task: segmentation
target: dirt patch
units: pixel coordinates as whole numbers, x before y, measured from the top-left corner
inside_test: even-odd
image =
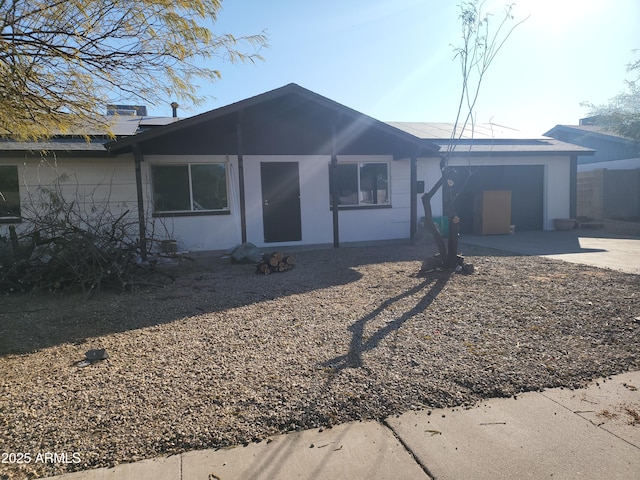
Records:
[[[468,276],[436,272],[422,279],[415,276],[427,252],[425,247],[395,246],[298,252],[295,269],[278,275],[256,275],[254,265],[233,265],[217,257],[200,257],[169,268],[176,281],[164,288],[146,288],[133,293],[101,294],[89,299],[76,295],[37,295],[3,296],[0,314],[0,443],[6,452],[67,453],[71,463],[0,464],[0,478],[46,476],[203,448],[212,448],[258,441],[279,433],[361,419],[378,419],[412,409],[473,404],[484,398],[560,386],[579,387],[592,378],[640,368],[639,277],[536,257],[500,256],[496,251],[464,248],[477,272]],[[87,350],[104,348],[110,357],[82,369],[77,366]]]

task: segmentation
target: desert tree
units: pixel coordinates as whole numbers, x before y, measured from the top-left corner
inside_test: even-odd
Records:
[[[638,141],[640,141],[640,59],[627,65],[627,70],[635,77],[625,81],[627,89],[611,99],[605,104],[597,105],[587,102],[582,105],[589,107],[590,113],[595,119],[595,124],[624,137]]]
[[[265,34],[235,37],[231,34],[214,34],[213,27],[223,4],[220,0],[0,0],[0,134],[9,134],[16,139],[37,139],[60,133],[69,133],[77,123],[91,124],[100,132],[108,126],[99,123],[98,113],[109,103],[121,103],[121,98],[134,99],[154,105],[175,100],[197,104],[202,100],[196,87],[197,80],[214,81],[221,76],[215,64],[223,62],[254,62],[267,42]]]
[[[454,124],[446,148],[440,153],[440,164],[441,176],[429,191],[421,197],[425,213],[426,228],[433,236],[439,252],[436,257],[425,260],[422,269],[429,270],[438,267],[451,268],[462,267],[462,259],[458,255],[457,243],[460,219],[456,214],[455,204],[456,196],[454,189],[453,170],[449,165],[451,157],[460,146],[460,141],[465,134],[473,136],[475,119],[474,112],[486,74],[496,57],[516,28],[527,19],[517,21],[513,13],[514,4],[506,6],[501,17],[495,19],[493,14],[484,11],[484,2],[476,0],[461,3],[459,19],[461,28],[461,41],[459,45],[453,46],[454,60],[459,60],[461,83]],[[444,214],[448,217],[449,223],[448,243],[446,245],[442,234],[433,223],[431,201],[441,188],[443,192]],[[458,192],[462,186],[457,186]]]

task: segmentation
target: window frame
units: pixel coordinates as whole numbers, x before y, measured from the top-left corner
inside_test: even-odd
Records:
[[[231,213],[230,208],[229,173],[229,168],[230,164],[227,162],[190,162],[186,163],[174,162],[168,163],[152,163],[150,167],[151,187],[151,199],[153,210],[152,217],[159,217],[198,216],[217,215],[227,215]],[[155,191],[156,187],[155,184],[154,169],[165,167],[186,167],[187,169],[189,202],[190,210],[158,210],[156,206]],[[218,209],[194,209],[193,185],[192,166],[206,166],[208,165],[219,165],[224,167],[224,175],[226,195],[226,207]]]
[[[19,169],[17,165],[0,165],[0,168],[14,168],[16,173],[16,182],[18,201],[18,207],[19,213],[16,217],[15,215],[7,216],[3,215],[0,211],[0,224],[7,224],[22,223],[22,199],[20,193],[20,174]]]
[[[351,165],[356,165],[357,184],[356,199],[358,203],[354,204],[339,204],[337,209],[342,210],[377,209],[392,208],[391,195],[391,166],[389,161],[377,160],[379,161],[354,161],[338,162],[336,167]],[[386,166],[387,178],[387,201],[383,203],[361,203],[361,168],[365,165],[369,165],[371,164],[381,164]],[[330,194],[329,203],[330,209],[333,209],[331,190],[331,181],[332,177],[330,172]],[[329,169],[332,169],[331,164],[329,164]]]

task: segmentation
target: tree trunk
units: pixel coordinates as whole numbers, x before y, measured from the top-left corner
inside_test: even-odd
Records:
[[[426,229],[431,233],[436,243],[439,253],[438,259],[442,267],[454,269],[460,263],[458,255],[459,217],[453,213],[453,206],[450,200],[451,196],[451,186],[447,180],[447,170],[443,169],[442,176],[429,192],[424,194],[421,198],[423,204],[425,215]],[[446,246],[442,235],[434,223],[431,205],[431,199],[441,187],[445,188],[445,210],[451,214],[448,216],[449,226],[448,241]],[[429,268],[438,262],[430,261],[425,263]]]
[[[459,226],[460,218],[455,215],[449,217],[449,224],[448,247],[448,254],[446,262],[446,268],[454,268],[458,265],[459,261],[458,256],[458,246]]]
[[[421,199],[424,208],[426,225],[425,226],[432,235],[436,243],[440,256],[443,261],[447,258],[447,250],[441,232],[439,232],[434,223],[431,205],[431,199],[443,184],[444,180],[442,176],[430,191],[422,195]]]

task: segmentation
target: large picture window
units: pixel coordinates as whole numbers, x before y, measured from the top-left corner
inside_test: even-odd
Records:
[[[339,206],[360,206],[389,205],[389,167],[388,163],[348,163],[346,164],[338,164],[335,179],[339,202]]]
[[[152,165],[152,172],[154,212],[159,213],[186,212],[208,212],[228,210],[228,202],[226,164],[214,164],[162,165]]]
[[[20,207],[20,197],[18,175],[18,171],[17,166],[0,166],[0,222],[20,219],[21,214]]]

